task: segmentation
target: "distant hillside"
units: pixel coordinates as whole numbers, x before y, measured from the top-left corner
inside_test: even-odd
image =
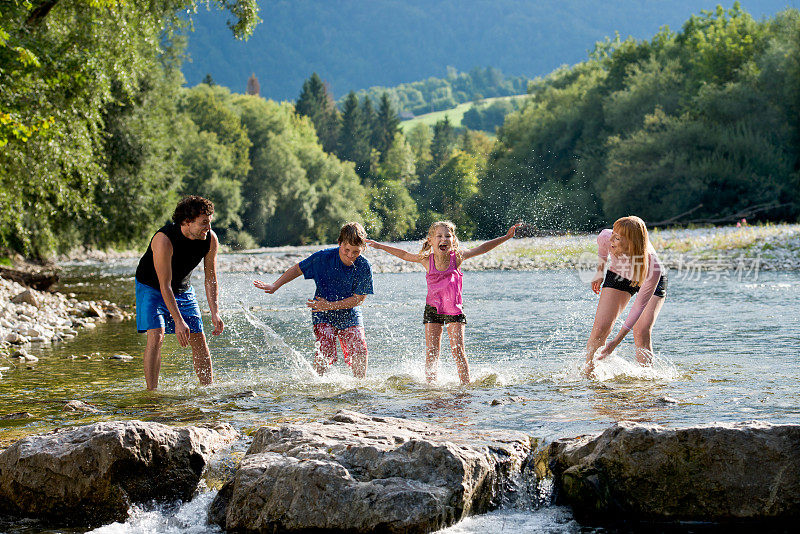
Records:
[[[456,106],[453,108],[435,112],[419,115],[412,119],[403,121],[400,124],[403,131],[408,133],[417,123],[422,123],[432,127],[437,122],[443,120],[446,116],[454,128],[458,128],[462,126],[462,122],[466,113],[475,105],[471,102],[467,102]],[[513,96],[489,98],[482,100],[477,109],[481,109],[496,103],[505,102],[518,102],[527,95],[517,95]],[[485,129],[488,133],[493,133],[494,127]],[[511,105],[508,112],[516,108],[516,106]],[[471,127],[471,129],[484,129],[480,128]],[[502,124],[500,121],[497,125]]]
[[[594,43],[619,31],[623,37],[649,38],[665,23],[677,31],[690,15],[719,4],[730,7],[734,0],[610,0],[602,3],[592,0],[541,0],[533,3],[516,0],[375,0],[365,1],[325,0],[262,0],[260,16],[264,20],[245,44],[234,40],[225,26],[226,15],[201,9],[194,19],[195,32],[189,35],[188,53],[192,59],[182,69],[189,85],[197,84],[209,73],[217,83],[242,93],[252,72],[259,78],[262,96],[280,100],[295,100],[305,79],[314,71],[329,83],[336,99],[351,91],[375,86],[395,86],[405,82],[445,76],[447,66],[466,72],[476,66],[493,66],[508,76],[534,77],[547,74],[562,64],[574,64],[584,59]],[[754,16],[771,15],[785,7],[798,5],[798,0],[742,0],[742,7]]]
[[[458,72],[449,66],[447,76],[443,78],[430,77],[426,80],[403,84],[393,87],[374,86],[356,93],[360,100],[368,96],[372,102],[379,102],[385,92],[396,110],[404,118],[451,109],[460,104],[492,98],[526,94],[530,80],[524,76],[506,77],[498,70],[492,67],[482,68],[476,67],[467,72]],[[343,97],[339,100],[341,105],[347,97]]]

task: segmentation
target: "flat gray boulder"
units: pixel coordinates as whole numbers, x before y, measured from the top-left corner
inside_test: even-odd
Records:
[[[210,454],[234,439],[238,433],[229,425],[177,428],[155,423],[127,421],[123,422],[103,422],[76,428],[57,430],[47,434],[26,437],[0,453],[0,514],[32,517],[65,525],[93,526],[113,521],[125,520],[131,503],[154,500],[190,500],[196,488]]]
[[[556,441],[550,445],[550,467],[554,474],[559,501],[571,505],[577,517],[602,519],[617,518],[652,521],[777,522],[800,519],[800,425],[774,425],[767,423],[723,424],[673,429],[622,421],[596,437]]]
[[[522,433],[507,431],[452,431],[441,427],[403,419],[375,417],[342,410],[328,421],[259,429],[234,478],[221,489],[209,511],[209,520],[231,532],[303,532],[404,533],[431,532],[452,524],[468,515],[486,512],[499,504],[504,485],[521,470],[531,450],[530,438]]]

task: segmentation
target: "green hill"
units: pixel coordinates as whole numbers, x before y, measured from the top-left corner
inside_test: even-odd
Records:
[[[247,42],[234,41],[225,25],[226,14],[201,10],[194,17],[195,32],[189,35],[187,52],[191,59],[181,67],[188,85],[196,85],[209,73],[217,83],[242,93],[252,72],[259,78],[262,96],[279,100],[296,100],[304,80],[315,71],[329,84],[336,99],[351,91],[377,86],[392,87],[408,82],[446,76],[447,65],[464,73],[476,66],[492,66],[509,76],[542,77],[561,65],[581,62],[594,44],[617,31],[624,37],[648,38],[666,24],[676,31],[691,14],[723,4],[728,9],[734,0],[614,0],[600,3],[593,0],[543,0],[535,3],[514,0],[372,0],[368,2],[317,0],[294,2],[283,0],[260,0],[262,22]],[[797,7],[797,0],[742,0],[742,7],[756,18],[771,15],[791,4]]]

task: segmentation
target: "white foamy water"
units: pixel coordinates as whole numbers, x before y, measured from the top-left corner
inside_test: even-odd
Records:
[[[118,522],[89,531],[92,534],[210,534],[223,532],[219,527],[207,524],[207,510],[217,492],[209,492],[201,493],[190,502],[170,505],[133,506],[129,512],[129,519],[123,523]]]

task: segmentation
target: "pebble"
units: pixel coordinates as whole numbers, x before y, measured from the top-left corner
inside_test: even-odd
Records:
[[[27,412],[14,412],[16,413],[5,414],[0,416],[0,420],[15,420],[28,419],[33,418],[33,415]]]
[[[505,398],[499,399],[493,399],[490,404],[492,406],[496,406],[520,402],[526,400],[522,397],[518,396],[510,396]]]
[[[71,400],[64,405],[63,411],[80,411],[90,413],[100,413],[100,410],[91,405],[79,400]]]

